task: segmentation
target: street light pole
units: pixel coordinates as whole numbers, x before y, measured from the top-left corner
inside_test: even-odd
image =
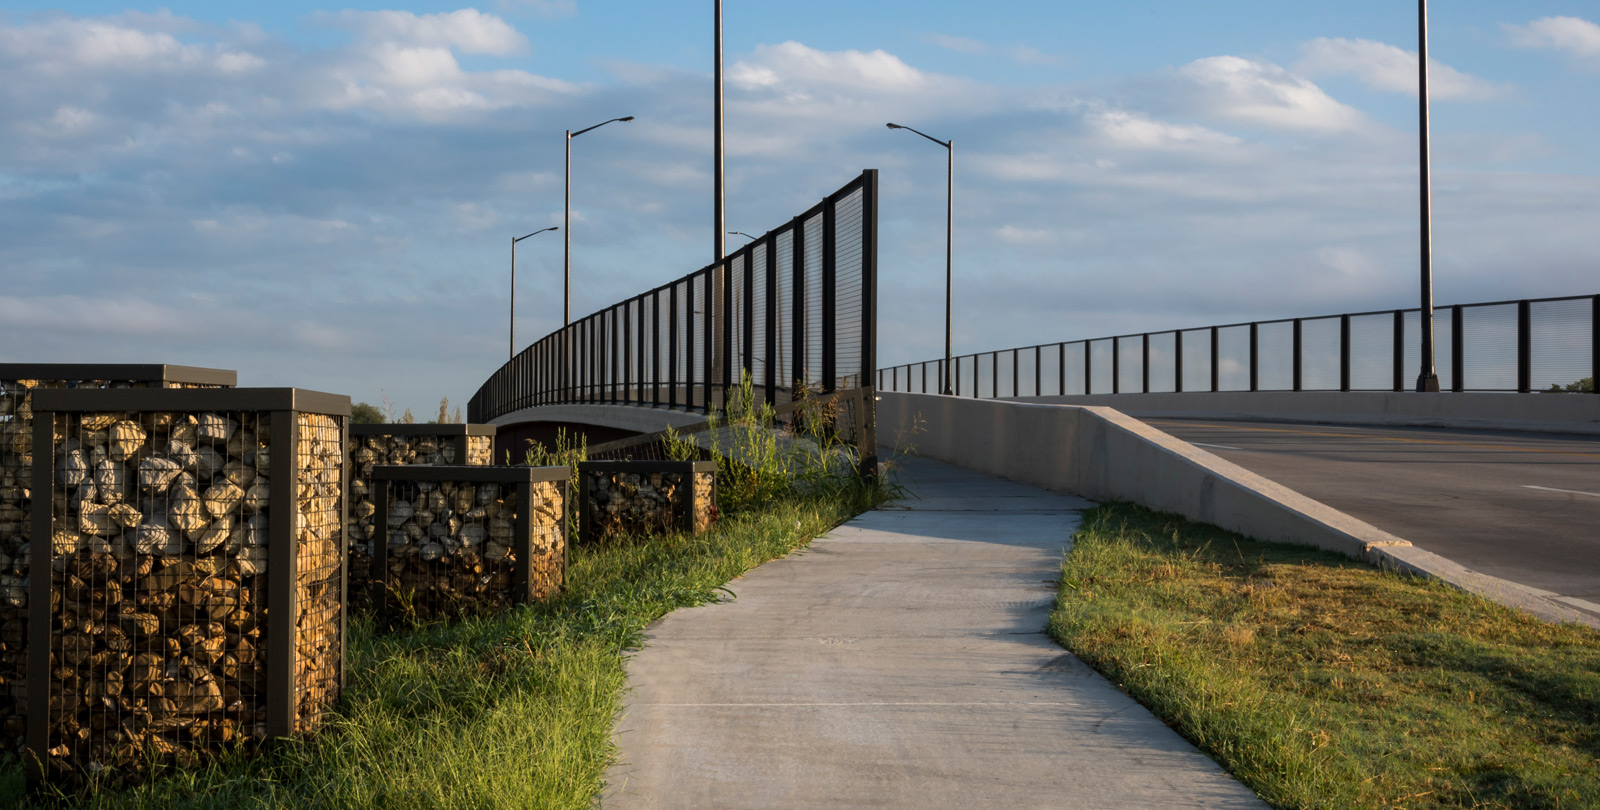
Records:
[[[941,393],[948,395],[952,394],[951,376],[952,332],[953,243],[953,140],[940,140],[912,128],[888,122],[888,129],[905,129],[921,136],[947,149],[947,247],[945,329],[945,348],[940,387]]]
[[[1430,136],[1429,123],[1427,33],[1426,0],[1418,0],[1419,50],[1419,112],[1421,244],[1421,301],[1420,305],[1421,367],[1416,386],[1416,392],[1436,392],[1440,390],[1435,361],[1434,316],[1432,266],[1431,190],[1429,146]]]
[[[515,341],[514,337],[515,323],[515,284],[516,262],[516,246],[518,242],[541,233],[554,230],[559,230],[559,226],[553,226],[519,237],[512,237],[511,242],[511,267],[510,290],[510,326],[508,360],[515,358]]]
[[[565,140],[565,195],[564,218],[565,245],[564,250],[564,263],[565,267],[563,325],[570,325],[571,296],[570,292],[571,272],[570,254],[571,240],[570,236],[571,198],[571,141],[575,137],[613,122],[629,122],[635,120],[632,116],[611,119],[575,132],[566,129]]]
[[[714,257],[718,263],[725,258],[726,248],[725,231],[725,182],[723,92],[723,61],[722,0],[715,0],[714,45],[715,54],[714,77],[714,204],[715,232]]]

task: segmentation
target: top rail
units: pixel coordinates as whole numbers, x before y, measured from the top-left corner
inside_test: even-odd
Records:
[[[951,358],[954,395],[988,398],[1200,391],[1408,391],[1420,365],[1420,310],[1410,308],[1247,322],[1120,335],[981,352]],[[1447,391],[1600,392],[1600,294],[1459,304],[1436,308],[1435,331],[1441,387]],[[943,377],[943,359],[880,368],[876,382],[879,390],[927,393]]]

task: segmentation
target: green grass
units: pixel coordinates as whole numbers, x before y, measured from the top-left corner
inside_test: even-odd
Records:
[[[1379,570],[1337,555],[1295,546],[1254,542],[1235,534],[1127,504],[1109,504],[1090,511],[1064,563],[1060,599],[1049,626],[1052,635],[1212,756],[1272,805],[1289,808],[1434,807],[1600,808],[1600,634],[1586,627],[1549,624],[1439,583]]]
[[[832,493],[794,494],[724,521],[702,536],[671,535],[633,544],[572,551],[568,590],[555,601],[489,617],[381,636],[360,623],[351,627],[348,686],[337,715],[317,744],[289,743],[261,758],[225,757],[202,770],[170,774],[138,789],[98,792],[73,806],[104,808],[577,808],[592,808],[613,751],[611,732],[625,688],[623,654],[640,643],[647,623],[673,610],[729,597],[724,583],[765,561],[784,555],[869,505],[873,494],[861,490],[851,499]],[[20,766],[13,761],[0,769],[0,806],[13,807],[25,802]]]

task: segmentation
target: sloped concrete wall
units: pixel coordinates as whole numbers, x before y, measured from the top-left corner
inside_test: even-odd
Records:
[[[1263,540],[1298,543],[1333,550],[1361,559],[1376,560],[1375,550],[1410,543],[1109,408],[1038,404],[886,392],[880,395],[878,418],[882,438],[914,446],[917,454],[1018,481],[1100,500],[1127,500],[1233,530]]]

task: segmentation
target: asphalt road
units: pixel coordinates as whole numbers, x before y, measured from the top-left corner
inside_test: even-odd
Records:
[[[1147,419],[1148,424],[1479,572],[1561,595],[1566,603],[1600,614],[1600,437],[1430,428],[1380,427],[1178,419]]]

